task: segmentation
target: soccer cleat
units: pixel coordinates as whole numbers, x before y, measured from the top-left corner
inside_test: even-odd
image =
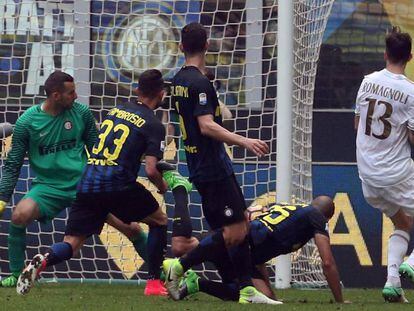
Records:
[[[411,265],[406,262],[405,262],[401,264],[399,268],[399,273],[401,276],[402,277],[406,278],[414,282],[414,269]]]
[[[170,296],[173,300],[180,300],[179,285],[183,275],[183,268],[181,264],[178,259],[167,259],[163,261],[163,267],[166,278],[166,280],[165,284],[168,292]]]
[[[199,292],[199,287],[198,280],[201,278],[192,270],[188,270],[184,275],[184,277],[180,283],[179,292],[180,296],[180,300],[185,298],[186,297],[194,294],[198,292]]]
[[[162,281],[158,279],[154,279],[156,280],[147,280],[146,286],[144,291],[144,295],[149,296],[167,296],[168,294],[166,289]]]
[[[46,261],[45,257],[41,254],[36,254],[30,262],[22,272],[18,279],[16,289],[17,293],[23,295],[27,294],[33,286],[35,281],[41,272],[45,269],[46,265]]]
[[[395,303],[408,303],[408,301],[405,297],[403,289],[400,287],[396,287],[389,285],[386,284],[383,289],[382,291],[382,295],[384,299],[386,302]]]
[[[10,276],[1,281],[0,284],[1,287],[7,287],[9,288],[16,287],[17,281],[17,277],[14,275],[10,275]]]
[[[283,304],[283,302],[275,300],[273,300],[269,298],[265,295],[258,291],[255,287],[251,286],[247,286],[240,290],[239,303],[244,304],[254,303],[261,304],[265,304],[278,305]]]

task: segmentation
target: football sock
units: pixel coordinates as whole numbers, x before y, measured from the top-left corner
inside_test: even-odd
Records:
[[[410,239],[410,235],[406,232],[402,230],[395,230],[392,234],[389,239],[388,248],[388,252],[387,283],[390,283],[392,286],[399,287],[401,286],[399,274],[398,270],[403,261],[403,259],[407,251],[408,245]]]
[[[52,266],[57,264],[63,261],[68,260],[73,256],[73,250],[71,245],[67,242],[59,242],[61,243],[56,243],[52,245],[48,251],[45,253],[48,253],[47,260],[47,266]]]
[[[406,261],[410,266],[414,267],[414,249],[409,256]]]
[[[24,267],[25,254],[26,246],[26,227],[24,226],[17,225],[10,223],[8,239],[8,245],[9,265],[11,273],[16,276],[20,275],[20,274]]]
[[[225,284],[219,282],[215,282],[203,279],[199,279],[198,282],[199,287],[199,291],[203,292],[223,300],[232,301],[239,301],[239,291],[238,287],[235,283]]]
[[[205,261],[209,261],[212,255],[216,255],[222,253],[222,254],[227,252],[222,232],[221,230],[220,230],[201,240],[197,247],[185,255],[184,257],[180,258],[180,262],[183,267],[184,272],[193,266],[201,263]]]
[[[136,251],[142,259],[146,262],[148,261],[147,247],[148,235],[147,233],[141,230],[140,230],[138,234],[130,239]]]
[[[166,224],[161,226],[150,226],[147,244],[148,262],[148,279],[160,279],[161,266],[163,261],[166,250],[167,238],[167,228]]]
[[[183,236],[189,238],[192,236],[192,228],[191,219],[189,214],[188,203],[188,194],[184,186],[178,186],[172,190],[175,202],[173,221],[172,237]]]
[[[240,288],[243,288],[247,286],[252,286],[251,275],[251,258],[250,249],[247,238],[240,244],[232,247],[227,250],[229,254],[235,271],[239,282]]]

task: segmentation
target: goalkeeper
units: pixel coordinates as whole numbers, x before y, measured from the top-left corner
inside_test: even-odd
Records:
[[[334,204],[331,198],[324,196],[319,196],[313,200],[310,206],[298,205],[274,205],[266,212],[250,222],[249,242],[251,249],[252,269],[252,278],[254,286],[260,291],[272,299],[276,299],[271,288],[265,264],[269,260],[282,254],[287,254],[297,250],[307,243],[310,239],[314,238],[322,261],[323,271],[336,302],[343,303],[343,299],[339,275],[330,245],[327,222],[334,215]],[[239,301],[239,293],[235,273],[230,260],[226,252],[210,254],[209,260],[215,264],[224,283],[219,283],[200,278],[193,270],[188,270],[180,289],[180,299],[197,292],[201,291],[224,300]]]
[[[88,107],[75,101],[77,96],[73,77],[57,70],[46,79],[44,87],[47,97],[45,101],[28,109],[16,122],[11,148],[2,171],[3,177],[0,183],[0,216],[4,211],[7,203],[10,199],[19,176],[20,170],[27,153],[29,160],[30,166],[36,175],[30,190],[17,205],[13,211],[9,228],[8,243],[9,264],[11,275],[0,282],[1,287],[15,287],[19,276],[24,266],[26,243],[26,227],[35,220],[46,222],[51,220],[55,217],[65,208],[71,204],[75,197],[77,184],[87,160],[85,146],[90,150],[97,139],[97,133],[94,118]],[[136,226],[124,224],[109,214],[108,222],[132,240],[141,257],[146,258],[146,235]]]

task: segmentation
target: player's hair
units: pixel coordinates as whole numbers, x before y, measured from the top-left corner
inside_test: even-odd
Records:
[[[145,71],[140,75],[138,83],[138,88],[142,95],[142,96],[146,97],[151,98],[155,97],[164,87],[164,81],[162,75],[160,71],[155,69],[151,69]]]
[[[411,36],[407,33],[402,33],[399,26],[393,26],[391,30],[387,33],[385,38],[386,48],[386,53],[390,62],[398,64],[404,64],[408,62],[410,58],[412,45],[412,41]]]
[[[44,85],[44,89],[46,93],[47,97],[48,97],[54,92],[63,92],[64,90],[64,83],[67,82],[74,82],[74,78],[70,75],[64,72],[60,71],[56,71],[49,75],[49,76],[46,80]]]
[[[198,54],[196,53],[204,52],[207,41],[207,33],[203,25],[194,21],[193,23],[188,24],[182,29],[181,34],[181,41],[183,48],[184,53],[188,55]]]

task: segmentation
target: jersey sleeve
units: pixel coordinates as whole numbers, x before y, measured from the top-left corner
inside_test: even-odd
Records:
[[[28,150],[29,142],[29,134],[28,130],[30,122],[29,123],[27,118],[23,114],[17,121],[14,130],[12,140],[11,148],[9,152],[6,160],[2,170],[2,178],[0,182],[0,200],[7,202],[9,201],[12,195],[20,173],[20,170],[24,160],[24,158]]]
[[[315,209],[314,209],[308,214],[310,224],[314,229],[314,233],[316,234],[317,233],[322,234],[329,237],[328,225],[326,219],[320,212]]]
[[[410,105],[408,109],[408,121],[407,126],[409,130],[414,131],[414,100],[413,100],[408,104]]]
[[[145,155],[154,156],[158,158],[158,159],[162,159],[163,157],[164,150],[165,144],[165,129],[161,122],[158,122],[148,128],[146,133],[148,142],[147,147],[145,153]]]
[[[83,139],[85,143],[85,145],[89,153],[91,151],[94,145],[98,138],[97,129],[94,117],[93,117],[92,113],[89,108],[85,106],[83,112],[83,119],[85,123],[85,129],[83,135]]]
[[[190,90],[191,94],[191,99],[194,104],[193,114],[195,117],[203,115],[210,114],[214,115],[215,110],[214,103],[214,96],[216,96],[216,93],[210,81],[206,78],[207,79],[200,79],[194,83]]]

